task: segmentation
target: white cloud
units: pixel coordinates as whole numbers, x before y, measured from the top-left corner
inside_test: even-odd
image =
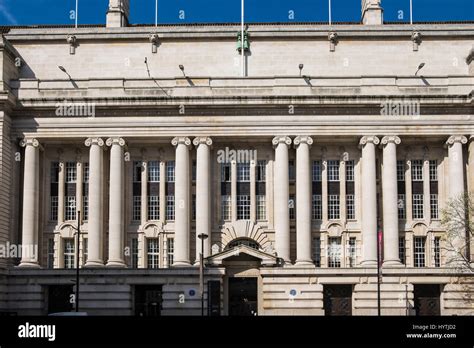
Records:
[[[17,25],[18,23],[16,19],[13,15],[8,8],[7,4],[6,4],[5,0],[0,0],[0,14],[5,18],[6,18],[9,23],[6,23],[12,25]]]

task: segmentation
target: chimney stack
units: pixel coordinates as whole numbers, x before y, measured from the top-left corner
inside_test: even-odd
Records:
[[[362,23],[365,25],[383,25],[383,10],[381,6],[381,0],[362,0]]]
[[[130,10],[130,0],[109,0],[109,7],[107,12],[106,27],[124,27],[128,26],[128,21]]]

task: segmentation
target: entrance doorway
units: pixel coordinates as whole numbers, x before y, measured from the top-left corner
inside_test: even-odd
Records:
[[[324,285],[324,308],[326,316],[348,316],[352,315],[352,285],[344,285]]]
[[[414,301],[415,311],[417,316],[437,316],[441,315],[440,307],[440,303],[441,287],[439,284],[430,285],[426,284],[414,284]]]
[[[238,277],[239,278],[229,278],[229,316],[256,316],[258,312],[258,287],[257,278],[251,277],[242,278]]]
[[[71,297],[74,293],[72,285],[50,285],[48,288],[48,314],[55,313],[71,312],[73,309],[73,301],[71,301]]]
[[[149,285],[135,285],[135,316],[160,316],[161,312],[163,299],[162,298],[162,285],[147,286]]]

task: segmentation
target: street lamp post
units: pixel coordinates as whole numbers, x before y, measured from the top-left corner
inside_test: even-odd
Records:
[[[201,315],[204,316],[204,253],[203,255],[204,247],[204,240],[208,238],[207,234],[202,233],[198,235],[198,237],[201,241],[200,263],[200,285],[201,305]]]
[[[79,264],[80,260],[79,256],[80,240],[80,233],[81,213],[79,209],[77,212],[77,237],[76,258],[76,281],[75,302],[75,312],[79,312],[79,279],[80,266]]]

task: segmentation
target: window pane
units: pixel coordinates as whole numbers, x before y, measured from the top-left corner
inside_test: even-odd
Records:
[[[346,181],[350,182],[354,182],[354,161],[352,160],[346,162]]]
[[[170,182],[175,182],[175,163],[174,161],[170,161],[166,163],[166,181],[172,183]]]
[[[332,160],[328,161],[328,180],[331,182],[335,182],[339,181],[339,161],[337,160]]]
[[[237,198],[237,219],[242,220],[246,220],[250,219],[250,196],[248,195],[238,195]]]
[[[312,246],[313,260],[315,264],[316,267],[321,267],[321,242],[320,237],[314,237],[313,240]]]
[[[313,202],[312,211],[312,216],[313,220],[322,220],[322,196],[320,195],[313,195],[312,198],[312,204]]]
[[[159,239],[157,238],[150,238],[152,239],[147,239],[147,267],[153,269],[159,268]]]
[[[423,161],[421,160],[416,160],[412,161],[412,181],[423,181]]]
[[[312,172],[312,181],[315,182],[321,182],[322,180],[322,170],[321,161],[313,161]]]
[[[152,161],[148,162],[148,182],[155,183],[159,182],[160,180],[160,162],[156,161]],[[174,182],[174,177],[173,179]],[[174,172],[173,175],[174,176]]]
[[[328,243],[328,266],[332,268],[337,268],[341,267],[341,257],[342,253],[341,244],[341,238],[337,237],[338,238],[329,238]]]
[[[74,251],[75,246],[74,239],[72,238],[66,238],[68,239],[63,239],[64,245],[64,268],[69,269],[75,268],[75,249]]]
[[[414,240],[414,266],[417,267],[425,267],[425,241],[426,241],[425,237],[415,237]]]

